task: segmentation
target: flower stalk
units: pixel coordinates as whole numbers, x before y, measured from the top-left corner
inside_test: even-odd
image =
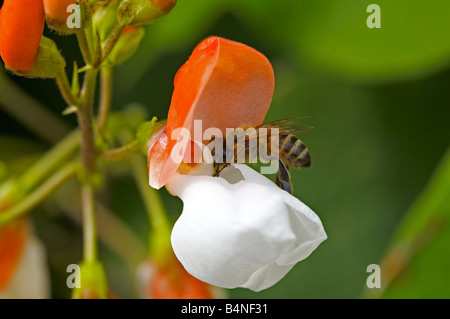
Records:
[[[141,155],[136,155],[131,162],[133,168],[133,172],[135,180],[147,211],[149,221],[151,229],[149,238],[150,256],[158,263],[163,264],[166,260],[167,255],[172,253],[170,246],[170,235],[171,229],[165,208],[158,192],[154,189],[148,186],[148,181],[145,175],[147,168],[144,160]]]
[[[86,183],[82,185],[81,193],[82,203],[83,222],[84,250],[84,260],[88,262],[95,262],[97,259],[97,232],[96,228],[95,207],[94,190],[92,184]]]
[[[107,59],[109,55],[112,51],[119,40],[122,34],[126,27],[125,25],[117,24],[116,24],[109,37],[103,49],[102,50],[102,56],[100,60],[99,61],[95,61],[94,67],[98,68],[100,65],[102,63]]]
[[[76,34],[78,42],[79,47],[83,57],[88,66],[93,64],[91,50],[90,48],[87,36],[87,31],[84,29],[80,29]]]
[[[100,72],[101,83],[100,96],[100,104],[98,122],[98,131],[97,133],[99,137],[103,137],[106,129],[108,116],[111,108],[112,96],[113,74],[113,70],[109,67],[103,67]]]
[[[64,70],[61,70],[57,75],[55,79],[62,96],[67,104],[70,106],[78,107],[79,103],[77,99],[74,95],[72,91],[70,83]]]
[[[22,216],[34,208],[41,203],[58,189],[63,184],[78,172],[80,167],[78,163],[70,163],[62,168],[31,193],[20,201],[20,203],[9,208],[0,215],[0,228],[13,220],[14,220]]]
[[[125,159],[133,155],[140,150],[140,145],[137,140],[135,140],[131,142],[130,143],[116,149],[108,150],[102,153],[102,157],[106,158],[110,160],[120,160]]]
[[[93,118],[92,114],[98,70],[94,69],[90,69],[86,71],[84,86],[81,93],[82,103],[78,109],[77,113],[81,134],[81,149],[83,165],[87,173],[94,173],[95,169],[95,149],[93,127]]]

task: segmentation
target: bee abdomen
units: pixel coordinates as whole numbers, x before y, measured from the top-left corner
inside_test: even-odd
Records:
[[[280,156],[285,158],[285,160],[289,166],[296,167],[311,167],[311,159],[309,151],[305,144],[299,139],[293,135],[288,135],[287,137],[283,138],[283,140],[280,144]]]

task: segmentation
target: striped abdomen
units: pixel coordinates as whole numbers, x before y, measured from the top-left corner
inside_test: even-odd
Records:
[[[311,159],[309,151],[305,144],[298,138],[294,135],[280,132],[279,139],[279,151],[280,159],[290,167],[299,168],[306,168],[311,166]]]

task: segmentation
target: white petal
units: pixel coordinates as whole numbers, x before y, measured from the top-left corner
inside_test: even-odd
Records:
[[[245,287],[258,291],[269,287],[277,282],[298,262],[308,257],[319,244],[327,238],[319,217],[299,200],[277,187],[273,182],[245,165],[236,165],[222,171],[221,178],[206,176],[176,175],[169,183],[169,189],[184,201],[183,212],[174,227],[171,238],[174,252],[187,271],[197,278],[213,285],[226,288]]]
[[[6,288],[0,292],[0,299],[46,299],[50,297],[50,281],[47,266],[46,255],[45,248],[39,240],[33,236],[27,237],[27,240],[20,261],[10,282]]]

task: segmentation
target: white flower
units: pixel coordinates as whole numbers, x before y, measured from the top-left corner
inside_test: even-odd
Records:
[[[169,190],[181,198],[184,203],[183,212],[173,228],[171,239],[175,254],[188,272],[199,279],[213,285],[225,288],[245,287],[257,291],[270,287],[283,278],[295,264],[309,256],[327,237],[319,217],[308,207],[299,200],[276,186],[272,181],[245,165],[238,164],[223,170],[219,177],[183,175],[176,174],[167,185]]]
[[[33,235],[27,237],[21,258],[8,285],[4,289],[0,291],[0,299],[45,299],[50,298],[50,280],[47,265],[46,254],[45,249],[41,242]]]

